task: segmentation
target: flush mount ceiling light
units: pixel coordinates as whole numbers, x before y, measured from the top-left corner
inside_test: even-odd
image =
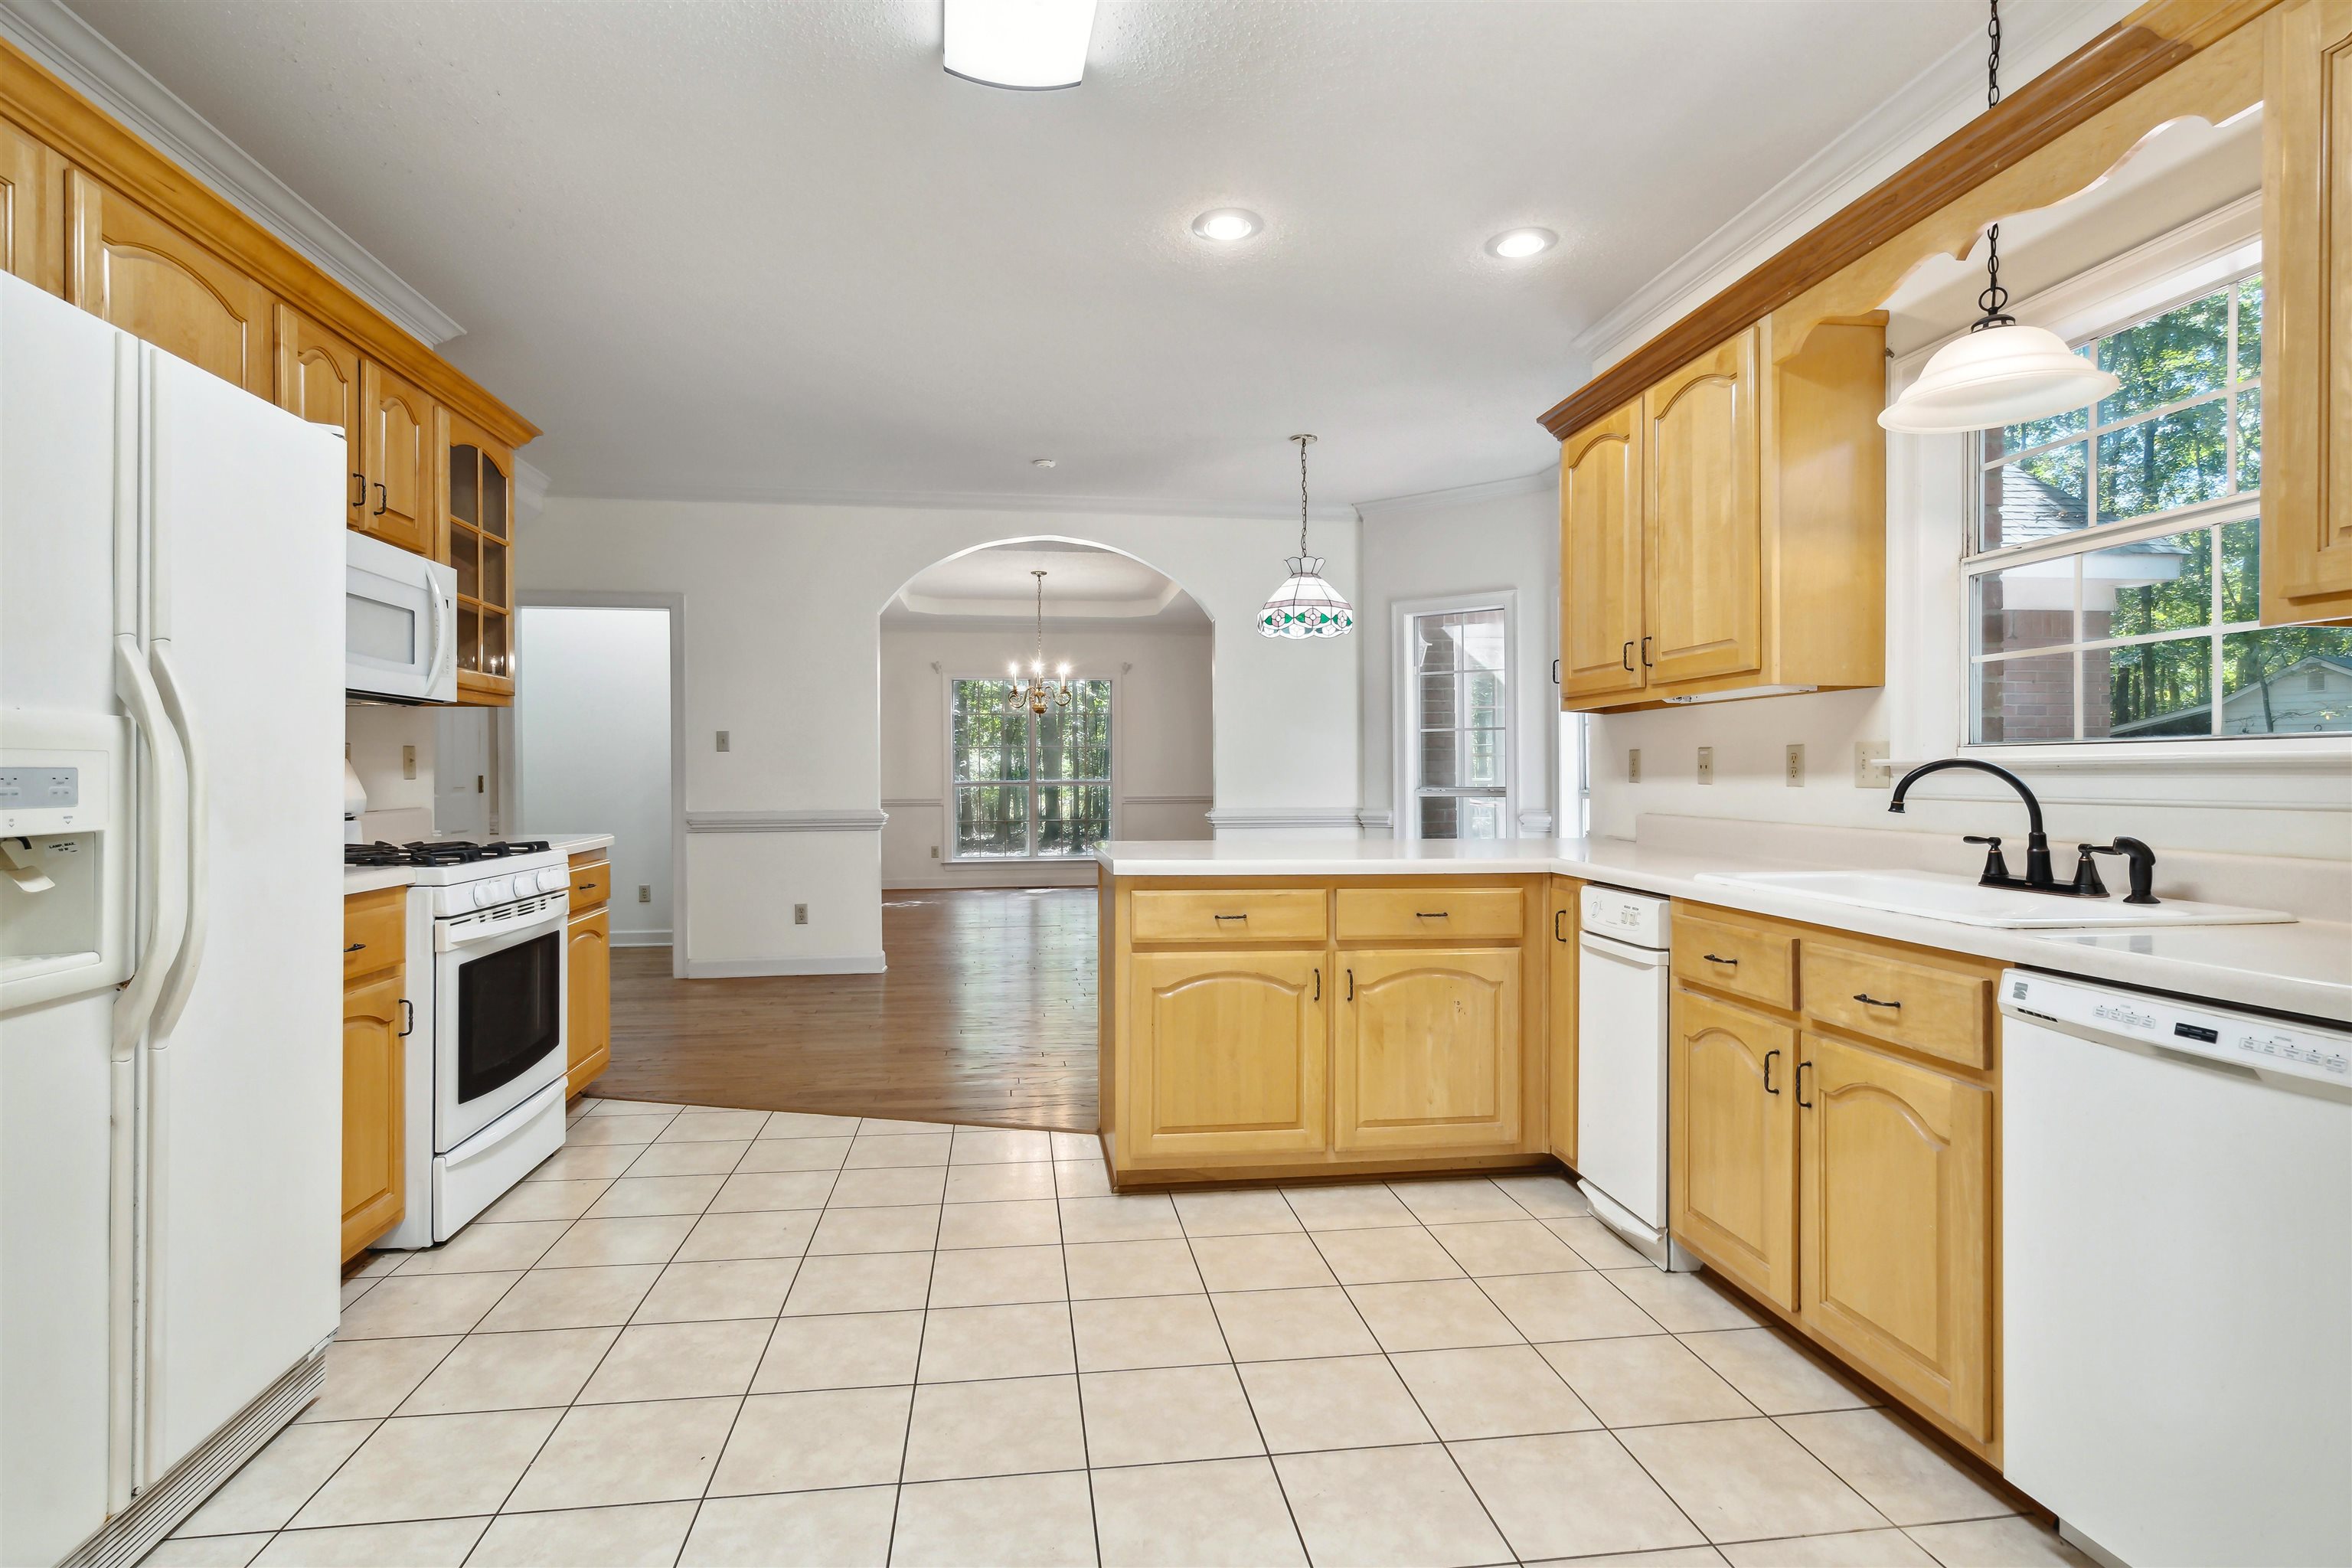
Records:
[[[1030,459],[1032,467],[1043,469],[1051,469],[1056,466],[1056,459],[1047,457],[1040,457]]]
[[[1301,525],[1299,554],[1287,560],[1288,576],[1263,608],[1258,624],[1262,635],[1290,639],[1339,637],[1352,629],[1352,608],[1320,574],[1323,560],[1307,553],[1307,447],[1318,438],[1310,433],[1291,437],[1299,447]]]
[[[981,84],[1022,90],[1046,90],[1079,85],[1096,10],[1095,0],[944,0],[944,66],[949,73]]]
[[[2010,296],[2000,281],[1999,225],[1988,230],[1988,285],[1979,297],[1980,317],[1967,334],[1938,350],[1902,396],[1878,415],[1878,424],[1891,431],[1926,435],[1956,434],[2044,418],[2090,405],[2119,389],[2120,379],[2069,350],[2063,340],[2045,329],[2020,324],[2003,310]],[[1998,105],[2000,30],[1997,0],[1991,0],[1987,108]]]
[[[1539,227],[1524,227],[1508,230],[1496,236],[1487,242],[1485,247],[1488,254],[1506,259],[1517,259],[1539,254],[1556,244],[1559,237],[1554,231]]]
[[[1192,231],[1199,237],[1214,241],[1231,243],[1248,238],[1263,227],[1263,220],[1254,212],[1236,207],[1211,209],[1198,216],[1191,225]]]

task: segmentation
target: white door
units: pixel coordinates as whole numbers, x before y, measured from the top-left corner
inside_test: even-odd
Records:
[[[437,834],[484,839],[488,834],[489,710],[479,708],[438,710],[434,716],[436,736],[434,827]]]
[[[1666,1100],[1667,954],[1586,932],[1581,938],[1579,990],[1577,1173],[1650,1228],[1663,1235],[1666,1225]]]
[[[152,348],[144,351],[153,385],[150,525],[158,595],[149,627],[184,691],[196,795],[190,948],[163,1001],[144,1058],[149,1131],[144,1297],[145,1481],[158,1478],[335,1331],[340,1247],[341,595],[346,461],[341,433],[306,422]],[[257,595],[256,563],[267,563],[268,594]]]

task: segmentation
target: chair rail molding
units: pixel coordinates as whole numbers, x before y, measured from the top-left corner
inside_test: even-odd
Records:
[[[1358,823],[1358,807],[1216,807],[1206,814],[1213,826],[1219,828],[1355,827]]]
[[[888,813],[879,807],[752,811],[690,811],[686,814],[686,828],[689,834],[734,833],[808,833],[880,832],[888,821]]]

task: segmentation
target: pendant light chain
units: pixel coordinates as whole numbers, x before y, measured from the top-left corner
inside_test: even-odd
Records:
[[[1312,434],[1303,434],[1292,437],[1298,445],[1300,458],[1299,464],[1301,504],[1301,526],[1299,553],[1303,559],[1307,553],[1308,497],[1307,446],[1317,438]]]
[[[2000,225],[1994,224],[1988,231],[1988,285],[1979,297],[1982,318],[1972,326],[1971,331],[2014,324],[2014,318],[2004,312],[2010,292],[2000,284],[1999,250]],[[2001,42],[2001,28],[1997,0],[1990,0],[1990,15],[1988,28],[1988,110],[1997,107],[2000,100],[2000,70]]]

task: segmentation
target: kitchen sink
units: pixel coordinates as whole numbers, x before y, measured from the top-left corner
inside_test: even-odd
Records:
[[[1808,871],[1770,873],[1700,873],[1697,881],[1767,889],[1828,902],[1972,925],[2010,929],[2074,929],[2293,922],[2295,917],[2286,912],[2168,900],[2155,905],[2130,905],[2117,894],[2107,898],[2078,898],[1983,886],[1964,878],[1924,872]]]

